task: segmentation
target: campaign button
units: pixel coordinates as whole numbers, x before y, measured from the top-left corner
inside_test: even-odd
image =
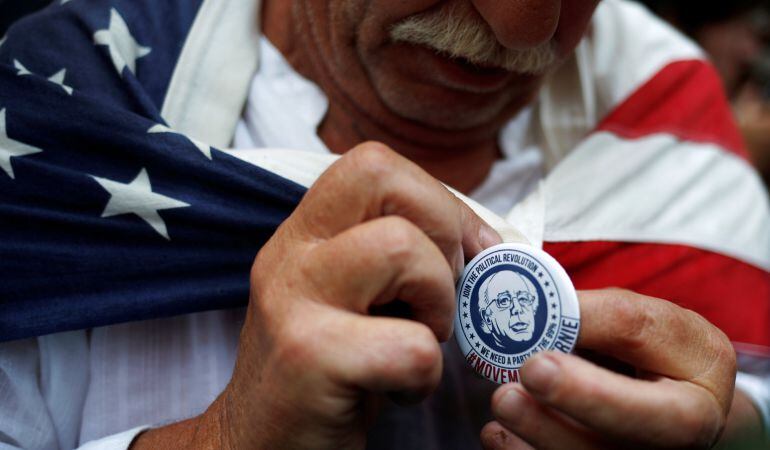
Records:
[[[519,370],[526,360],[539,352],[553,350],[569,353],[574,349],[580,328],[580,315],[577,295],[569,276],[556,260],[542,250],[523,244],[502,244],[489,248],[477,255],[466,267],[457,284],[457,314],[455,320],[455,336],[466,360],[479,375],[499,384],[520,381]]]

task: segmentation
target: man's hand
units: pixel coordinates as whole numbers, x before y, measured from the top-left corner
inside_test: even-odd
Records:
[[[303,448],[362,448],[374,398],[382,393],[403,401],[417,401],[433,391],[441,379],[442,359],[439,343],[450,338],[455,308],[454,283],[467,257],[501,241],[495,232],[438,182],[411,162],[378,144],[363,144],[345,155],[317,180],[296,210],[258,254],[252,269],[250,303],[241,336],[237,362],[230,385],[206,413],[187,426],[189,440],[175,439],[189,447],[259,448],[280,449]],[[162,430],[153,430],[140,437],[136,446],[174,443],[173,439],[162,439]],[[396,300],[408,310],[408,319],[375,314]]]
[[[710,448],[718,439],[725,425],[733,394],[736,365],[733,348],[724,334],[697,314],[666,301],[619,290],[581,292],[580,300],[582,324],[578,347],[612,357],[637,368],[637,378],[628,377],[600,367],[576,356],[557,353],[543,353],[529,360],[522,369],[522,385],[511,384],[500,387],[491,400],[496,420],[482,430],[482,441],[487,448],[498,449],[706,448]]]

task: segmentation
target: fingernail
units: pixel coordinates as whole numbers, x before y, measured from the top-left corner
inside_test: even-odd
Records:
[[[513,386],[505,392],[499,402],[496,413],[497,416],[509,420],[514,419],[524,412],[526,405],[526,399],[523,393],[518,386]]]
[[[542,395],[548,392],[554,384],[556,380],[560,375],[561,371],[560,367],[548,355],[540,355],[534,357],[526,363],[522,370],[521,376],[522,382],[528,390],[536,394]]]
[[[482,250],[493,246],[502,243],[502,239],[498,233],[492,228],[486,224],[482,224],[479,228],[479,242],[482,248]]]

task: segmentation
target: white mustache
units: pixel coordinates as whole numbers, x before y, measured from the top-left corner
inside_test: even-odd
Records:
[[[506,48],[498,42],[491,28],[483,20],[468,2],[453,2],[440,9],[411,16],[396,24],[390,31],[390,36],[393,41],[426,46],[450,57],[466,59],[475,65],[502,68],[512,72],[528,74],[542,74],[552,67],[557,59],[554,47],[550,41],[530,49],[518,50]]]

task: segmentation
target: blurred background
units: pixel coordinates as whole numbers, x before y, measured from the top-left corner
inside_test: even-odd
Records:
[[[711,2],[700,0],[639,0],[653,11],[699,43],[708,54],[722,78],[727,93],[732,103],[735,116],[753,160],[764,179],[766,186],[770,186],[770,0],[726,0]]]
[[[770,187],[770,0],[723,0],[714,2],[699,0],[639,0],[653,11],[699,43],[708,54],[722,77],[726,91],[731,99],[735,115],[754,163],[764,179],[766,185]],[[51,0],[0,0],[0,36],[4,35],[10,24],[19,18],[49,4]]]

